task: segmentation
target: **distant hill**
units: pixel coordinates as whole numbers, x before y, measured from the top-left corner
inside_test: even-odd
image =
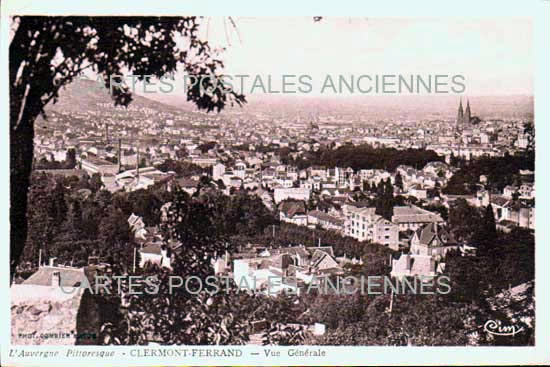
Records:
[[[79,78],[74,80],[60,91],[58,100],[56,104],[51,103],[46,106],[46,112],[75,112],[92,111],[100,108],[103,110],[111,108],[115,110],[114,102],[111,98],[107,89],[99,87],[99,83],[92,80],[82,79]],[[161,111],[171,111],[176,112],[181,111],[179,108],[146,98],[133,92],[131,105],[133,106],[149,108]],[[107,103],[109,106],[97,107],[103,103]]]
[[[262,94],[246,95],[248,102],[243,108],[227,106],[222,114],[235,112],[240,113],[267,113],[276,118],[282,116],[300,116],[308,120],[313,112],[320,117],[328,115],[350,121],[374,121],[388,119],[396,121],[455,119],[459,102],[462,97],[463,103],[469,99],[473,114],[482,120],[493,119],[533,119],[534,100],[532,95],[461,96],[457,95],[377,95],[331,96],[317,97],[313,96]],[[46,107],[46,112],[82,112],[100,110],[107,112],[111,109],[115,110],[114,104],[106,89],[99,89],[98,82],[78,78],[61,90],[59,100],[55,105],[51,103]],[[187,101],[185,96],[180,93],[152,93],[145,96],[133,92],[132,106],[149,108],[159,111],[201,116],[194,104]]]
[[[510,95],[476,96],[442,94],[422,95],[379,95],[323,96],[264,94],[252,94],[246,96],[248,102],[242,107],[227,108],[221,114],[234,111],[239,112],[266,113],[275,117],[299,115],[303,118],[310,119],[313,113],[321,117],[330,115],[340,117],[353,115],[350,121],[372,121],[390,119],[397,121],[412,120],[427,120],[456,119],[459,102],[462,97],[464,105],[469,99],[473,114],[483,120],[492,119],[532,119],[534,114],[534,99],[532,95]],[[196,111],[195,106],[185,100],[185,96],[174,94],[156,94],[149,97],[163,103],[174,106],[186,111]]]

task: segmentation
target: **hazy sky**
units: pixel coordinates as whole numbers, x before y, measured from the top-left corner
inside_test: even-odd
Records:
[[[227,47],[222,57],[228,74],[271,74],[274,79],[279,79],[282,74],[308,74],[321,83],[327,74],[335,75],[386,74],[463,74],[466,79],[466,95],[532,93],[533,78],[532,21],[523,18],[324,18],[319,22],[314,22],[312,18],[234,18],[238,29],[238,35],[227,19],[212,17],[202,26],[201,33],[214,45]]]

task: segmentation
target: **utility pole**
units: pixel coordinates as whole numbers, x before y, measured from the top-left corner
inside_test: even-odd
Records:
[[[136,269],[136,254],[137,250],[135,246],[134,248],[133,264],[133,273],[135,273]]]
[[[38,263],[38,267],[39,269],[41,265],[42,251],[43,250],[39,249],[39,258]]]
[[[390,298],[389,313],[391,314],[393,306],[393,302],[394,294],[393,288],[392,286]]]

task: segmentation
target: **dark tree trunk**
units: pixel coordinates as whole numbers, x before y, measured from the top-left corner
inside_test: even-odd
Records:
[[[16,114],[15,120],[10,116],[10,220],[10,261],[11,279],[18,264],[25,245],[27,234],[27,198],[33,159],[33,149],[34,129],[33,122],[37,114],[33,101],[27,100],[27,105],[17,126],[16,125],[18,118],[16,111],[11,111],[10,115]]]
[[[27,199],[33,160],[34,121],[41,111],[42,106],[39,88],[31,88],[29,82],[24,83],[17,79],[23,62],[35,59],[38,47],[30,48],[33,35],[33,18],[20,18],[19,26],[10,44],[9,53],[10,111],[10,279],[13,279],[16,267],[19,263],[26,241],[28,225],[27,220]],[[23,70],[23,74],[29,73],[27,70]]]

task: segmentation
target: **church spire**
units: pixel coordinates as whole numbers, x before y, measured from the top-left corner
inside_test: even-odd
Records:
[[[456,130],[459,131],[462,126],[464,122],[464,113],[462,103],[462,99],[460,99],[460,100],[457,117],[456,122]]]
[[[471,112],[469,102],[469,100],[467,100],[467,106],[465,111],[464,120],[465,123],[470,123],[471,119]]]

